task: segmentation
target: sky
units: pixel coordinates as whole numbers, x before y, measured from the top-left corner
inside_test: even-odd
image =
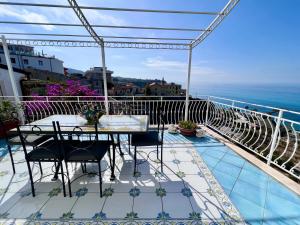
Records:
[[[231,13],[212,34],[193,50],[191,80],[192,87],[214,83],[243,84],[271,83],[300,85],[300,0],[241,0]],[[115,76],[143,78],[163,78],[170,82],[175,82],[186,85],[188,55],[188,51],[164,50],[117,49],[106,48],[106,62],[108,69],[113,70]],[[85,15],[91,24],[138,26],[176,27],[193,28],[206,28],[214,16],[206,15],[185,15],[119,12],[84,10]],[[179,0],[78,0],[79,5],[111,7],[184,10],[199,11],[220,11],[226,4],[228,0],[191,0],[187,1]],[[39,22],[80,23],[72,9],[21,7],[0,5],[0,20],[11,21]],[[94,66],[101,66],[101,60],[100,49],[94,48],[74,48],[40,47],[35,49],[54,56],[64,61],[64,66],[76,69],[86,70]],[[161,31],[143,30],[95,28],[99,35],[162,37],[175,37],[194,38],[198,36],[198,32]],[[64,33],[73,34],[88,34],[84,28],[74,28],[51,26],[10,25],[0,23],[0,32]],[[68,4],[67,0],[52,0],[51,4]],[[50,1],[38,0],[28,0],[27,2],[38,3],[47,3]],[[13,0],[17,2],[25,2],[24,0]],[[11,34],[6,37],[13,37]]]

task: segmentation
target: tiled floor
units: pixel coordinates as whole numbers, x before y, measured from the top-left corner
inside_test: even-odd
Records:
[[[247,222],[254,225],[260,224],[269,225],[278,225],[282,224],[287,225],[300,225],[300,196],[299,196],[278,182],[255,166],[245,160],[227,147],[213,139],[207,137],[206,141],[193,140],[195,146],[203,159],[218,181]]]
[[[99,198],[98,176],[86,176],[79,178],[71,185],[75,196],[71,198],[63,198],[61,191],[61,182],[51,182],[51,177],[47,177],[35,184],[38,192],[37,197],[33,199],[30,194],[27,171],[19,163],[16,176],[11,176],[9,160],[6,156],[0,163],[0,216],[5,222],[5,218],[22,218],[37,221],[45,219],[62,221],[67,218],[80,219],[88,219],[95,221],[102,219],[127,222],[132,220],[139,221],[144,224],[150,221],[152,223],[162,221],[198,221],[200,217],[204,221],[216,221],[224,217],[226,210],[237,208],[245,220],[250,224],[271,225],[275,224],[300,225],[300,197],[256,167],[242,158],[230,149],[214,139],[210,137],[200,139],[196,138],[186,138],[180,135],[165,134],[166,141],[164,155],[165,168],[163,176],[159,171],[159,166],[155,161],[155,152],[148,154],[152,150],[146,147],[140,155],[140,159],[149,157],[148,161],[139,166],[139,177],[132,177],[132,157],[128,155],[123,159],[118,157],[118,179],[114,182],[109,182],[109,171],[104,171],[104,178],[105,198]],[[14,155],[19,161],[24,156],[19,152]],[[74,178],[82,174],[78,166]],[[40,176],[38,169],[35,169],[36,179]],[[50,173],[51,165],[44,169]],[[95,167],[89,166],[88,170],[93,171]],[[234,206],[227,200],[228,195]],[[222,186],[221,190],[215,180]],[[227,195],[224,195],[223,189]]]
[[[139,155],[139,161],[144,163],[139,164],[138,169],[139,173],[133,178],[133,166],[132,155],[126,154],[123,159],[118,155],[117,162],[117,179],[113,182],[109,180],[110,174],[109,169],[103,170],[104,188],[104,197],[100,199],[99,192],[98,176],[92,174],[83,176],[80,167],[73,165],[72,174],[74,181],[72,185],[73,198],[63,197],[61,181],[51,182],[52,164],[43,164],[44,175],[49,175],[39,179],[41,175],[37,166],[33,166],[35,179],[36,197],[32,198],[26,166],[23,162],[16,166],[17,174],[12,176],[9,158],[5,156],[0,163],[0,220],[8,223],[15,219],[19,221],[31,221],[35,224],[42,222],[52,222],[52,224],[65,221],[94,222],[102,220],[119,224],[128,222],[138,224],[158,224],[164,222],[185,224],[189,223],[202,224],[224,224],[224,221],[242,220],[238,212],[201,158],[195,146],[188,140],[179,135],[174,136],[167,134],[164,149],[164,174],[160,173],[160,165],[156,159],[155,148],[143,148]],[[14,154],[16,160],[23,160],[23,152],[19,151]],[[97,171],[94,165],[88,165],[88,172]],[[207,143],[207,139],[203,139],[203,146],[212,144],[217,146],[218,143]],[[108,168],[107,159],[102,164],[102,168]],[[126,149],[125,143],[122,149]]]

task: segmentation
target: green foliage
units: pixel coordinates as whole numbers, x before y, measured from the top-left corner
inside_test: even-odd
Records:
[[[103,114],[105,114],[102,110],[97,107],[98,106],[91,103],[85,106],[84,107],[80,114],[87,120],[88,125],[92,125],[96,123]]]
[[[194,122],[190,121],[180,121],[179,124],[180,128],[187,129],[188,129],[192,130],[197,128],[197,126]]]
[[[0,104],[0,119],[4,121],[7,120],[16,119],[17,117],[17,110],[15,106],[9,101],[1,101]]]

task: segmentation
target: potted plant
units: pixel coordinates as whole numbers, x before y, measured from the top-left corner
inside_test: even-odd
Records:
[[[6,132],[11,129],[16,128],[19,123],[17,111],[15,106],[9,101],[0,101],[0,118],[1,122],[0,137],[5,137]]]
[[[84,107],[80,114],[83,117],[87,120],[87,125],[94,125],[104,113],[102,110],[98,109],[98,107],[92,104],[89,104],[85,106]]]
[[[194,136],[196,134],[196,130],[197,126],[194,122],[190,121],[180,121],[179,123],[179,127],[180,133],[186,136]]]

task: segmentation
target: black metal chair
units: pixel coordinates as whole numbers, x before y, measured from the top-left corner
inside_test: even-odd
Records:
[[[59,166],[56,168],[61,168],[61,177],[63,186],[63,190],[64,198],[66,195],[64,180],[64,175],[62,163],[63,157],[62,151],[58,141],[57,135],[55,133],[55,124],[53,121],[51,125],[21,125],[17,127],[20,139],[22,144],[29,173],[31,185],[32,193],[33,197],[35,197],[35,193],[33,177],[31,168],[30,164],[31,162],[35,163],[35,162],[39,163],[40,169],[41,174],[43,174],[41,162],[54,162],[55,166],[58,163]],[[31,139],[35,137],[48,137],[45,141],[33,147],[31,151],[28,150],[29,145],[31,145]],[[53,135],[49,135],[50,132]],[[51,136],[53,138],[48,138]],[[38,140],[41,141],[41,139]]]
[[[110,165],[111,163],[110,151],[111,144],[115,148],[113,141],[109,140],[100,140],[97,126],[97,122],[94,126],[94,128],[90,126],[60,126],[59,122],[56,122],[57,131],[60,138],[60,142],[62,147],[66,169],[68,181],[69,194],[72,198],[71,181],[68,169],[68,163],[79,163],[83,164],[90,163],[98,163],[99,180],[100,192],[100,197],[102,197],[102,186],[101,165],[101,161],[104,157],[107,152],[109,152]],[[89,134],[94,133],[94,139],[92,139],[90,134],[87,138],[87,134],[86,130],[89,130]]]
[[[4,135],[4,139],[6,143],[10,157],[13,171],[14,175],[16,171],[15,168],[15,164],[12,151],[12,146],[21,146],[22,144],[21,140],[19,135],[12,135],[7,132],[4,125],[5,121],[3,121],[0,117],[0,130]],[[34,135],[27,134],[26,137],[27,142],[26,142],[28,146],[30,146],[34,148],[40,144],[44,142],[50,138],[49,136],[45,135],[38,136]],[[15,120],[17,124],[19,121],[16,119],[12,119]]]
[[[132,134],[131,139],[131,145],[134,146],[134,175],[137,171],[137,147],[154,146],[158,147],[157,148],[157,159],[159,159],[159,146],[161,146],[161,150],[160,152],[161,154],[160,159],[161,167],[161,171],[163,171],[163,141],[164,135],[165,117],[165,113],[161,110],[159,110],[159,114],[158,125],[156,130],[151,130],[145,133],[138,133]]]

